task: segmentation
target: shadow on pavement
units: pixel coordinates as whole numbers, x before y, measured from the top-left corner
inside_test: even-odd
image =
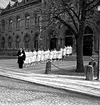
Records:
[[[84,76],[84,73],[81,73],[75,72],[75,69],[63,70],[65,69],[61,70],[54,70],[56,71],[51,70],[50,74],[65,75],[74,76]]]

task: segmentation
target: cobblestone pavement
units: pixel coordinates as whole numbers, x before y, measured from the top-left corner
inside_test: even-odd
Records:
[[[5,77],[0,77],[0,105],[100,105],[100,102],[99,98],[88,97],[88,96],[77,94],[66,91],[64,91],[60,90],[47,87],[34,84],[22,81],[12,79]]]

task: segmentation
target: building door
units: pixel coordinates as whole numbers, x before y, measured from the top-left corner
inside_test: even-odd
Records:
[[[38,36],[39,38],[39,33],[36,33],[34,39],[34,47],[37,52],[38,50],[38,38],[39,40]]]
[[[35,40],[34,45],[35,50],[38,51],[38,40]]]
[[[49,49],[52,50],[57,49],[57,34],[55,30],[51,30],[50,33],[50,44]]]
[[[65,46],[72,46],[73,48],[73,34],[71,30],[66,30],[65,35]]]
[[[1,48],[4,49],[5,47],[5,38],[3,36],[2,39]]]
[[[51,38],[50,41],[50,50],[53,50],[57,48],[56,46],[57,40],[57,38]]]
[[[92,30],[88,25],[85,29],[85,31],[83,39],[83,55],[86,56],[92,56],[93,46],[93,31]]]
[[[30,37],[27,33],[24,38],[24,40],[25,48],[28,49],[30,48],[29,44],[30,40]]]
[[[65,46],[73,46],[73,37],[65,37]]]
[[[84,35],[83,43],[84,41],[83,48],[83,55],[86,56],[92,56],[92,51],[93,43],[92,45],[93,41],[93,35],[86,35],[85,37]]]

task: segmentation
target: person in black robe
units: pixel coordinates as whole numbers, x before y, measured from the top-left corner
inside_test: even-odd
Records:
[[[18,62],[19,68],[23,69],[21,68],[23,68],[24,61],[26,57],[26,56],[24,51],[21,47],[17,54],[18,58],[17,64]]]

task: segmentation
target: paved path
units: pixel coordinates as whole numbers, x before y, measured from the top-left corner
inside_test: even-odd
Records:
[[[75,65],[75,61],[67,61],[67,64],[66,61],[60,61],[52,62],[57,66],[58,66],[63,69],[61,70],[62,69],[57,69],[54,67],[52,67],[52,72],[49,74],[44,74],[45,70],[45,63],[41,64],[37,64],[31,67],[29,67],[22,69],[18,69],[16,62],[16,60],[8,60],[10,61],[5,60],[1,60],[0,63],[1,67],[0,68],[0,75],[3,75],[9,77],[23,80],[35,83],[44,85],[49,86],[56,88],[67,90],[73,91],[74,92],[78,92],[84,94],[90,95],[93,96],[100,97],[100,81],[95,80],[91,81],[89,81],[85,80],[85,78],[84,74],[82,74],[70,72],[71,71],[70,66],[71,68],[73,67],[74,69]],[[86,64],[89,62],[85,62]],[[67,73],[66,74],[66,75],[63,74]],[[60,74],[59,72],[60,70]]]
[[[0,105],[81,105],[79,104],[84,105],[100,105],[100,99],[98,98],[90,97],[82,94],[78,94],[67,91],[64,91],[60,89],[56,89],[41,85],[39,85],[32,83],[18,80],[9,78],[8,77],[0,76]]]

